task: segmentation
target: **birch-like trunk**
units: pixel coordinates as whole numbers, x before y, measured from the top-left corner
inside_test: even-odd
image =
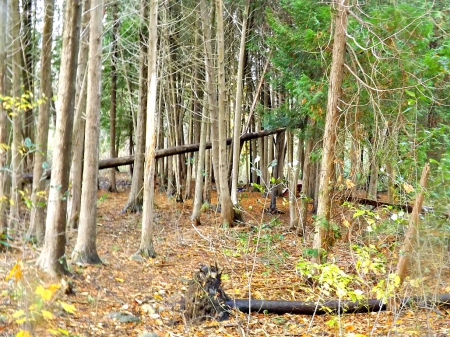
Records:
[[[156,130],[157,84],[157,30],[158,8],[158,0],[151,0],[149,6],[149,21],[148,66],[148,94],[147,109],[146,132],[146,153],[144,175],[143,215],[142,220],[142,229],[140,246],[137,254],[154,258],[156,254],[153,244],[154,222],[153,222],[155,186],[155,170]]]

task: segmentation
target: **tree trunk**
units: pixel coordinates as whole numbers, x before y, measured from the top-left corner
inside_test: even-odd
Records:
[[[245,0],[245,8],[243,14],[243,21],[241,30],[241,34],[237,80],[236,87],[236,95],[235,106],[234,121],[233,148],[232,152],[233,156],[232,165],[232,176],[231,199],[234,206],[238,205],[237,189],[238,185],[239,171],[241,148],[240,138],[241,132],[241,113],[242,107],[243,85],[243,80],[246,46],[246,37],[247,21],[248,17],[250,0]]]
[[[62,51],[61,56],[61,66],[59,82],[56,119],[55,142],[53,152],[53,173],[51,177],[47,211],[46,230],[43,248],[36,264],[46,272],[52,275],[67,273],[67,265],[65,253],[66,236],[65,238],[67,200],[66,195],[68,190],[73,123],[73,117],[75,94],[77,55],[78,55],[81,6],[81,0],[68,0],[65,8]]]
[[[20,38],[22,65],[21,63],[23,83],[23,89],[24,93],[29,93],[34,94],[34,59],[33,54],[34,50],[33,38],[33,34],[35,27],[33,27],[33,15],[32,0],[21,0],[22,10],[21,16],[22,22]],[[33,108],[29,107],[24,110],[22,121],[23,125],[22,132],[23,138],[35,139],[34,134],[34,129],[35,125],[33,113]],[[24,166],[27,171],[32,169],[34,153],[29,153],[24,158]]]
[[[19,107],[14,105],[12,117],[12,139],[11,154],[12,158],[11,163],[12,178],[11,200],[9,226],[12,229],[19,229],[20,219],[19,208],[21,200],[19,191],[22,191],[22,157],[20,151],[22,143],[22,129],[21,118],[22,114]],[[11,54],[12,64],[12,97],[16,102],[20,102],[21,92],[21,59],[20,32],[20,21],[19,0],[11,0],[10,7],[11,26],[12,46]]]
[[[220,179],[218,179],[219,165],[219,134],[218,115],[216,107],[218,107],[217,94],[217,88],[213,85],[216,77],[213,61],[212,36],[211,29],[206,0],[201,0],[200,3],[201,18],[202,24],[204,51],[204,57],[206,72],[205,76],[206,86],[206,90],[208,97],[209,114],[211,122],[211,128],[212,156],[211,158],[213,170],[218,196],[220,199]],[[215,6],[211,6],[212,10]]]
[[[38,245],[42,245],[44,239],[45,229],[45,220],[44,216],[45,204],[45,185],[46,179],[42,177],[44,172],[43,164],[47,159],[47,153],[51,92],[51,61],[53,20],[54,8],[54,0],[46,0],[44,3],[44,24],[42,36],[40,84],[40,92],[39,96],[44,100],[39,106],[38,124],[37,125],[36,151],[34,156],[33,183],[31,199],[33,206],[31,210],[30,226],[27,235],[28,238],[35,236]]]
[[[225,72],[225,53],[224,38],[223,15],[223,4],[222,0],[216,0],[217,41],[218,65],[218,133],[219,165],[217,175],[220,181],[219,185],[220,193],[219,193],[221,209],[222,226],[232,226],[235,220],[235,216],[230,194],[228,182],[228,167],[226,142],[227,130],[225,105],[226,97]]]
[[[127,202],[122,211],[123,214],[128,211],[140,213],[142,209],[143,199],[144,162],[145,160],[145,147],[146,119],[148,80],[147,79],[148,74],[147,59],[147,43],[148,33],[145,28],[147,24],[148,16],[148,8],[146,0],[142,0],[140,3],[142,24],[140,35],[140,44],[141,46],[139,64],[140,73],[139,78],[138,109],[137,120],[138,120],[136,132],[136,147],[134,159],[134,169],[130,191]]]
[[[103,12],[103,0],[92,0],[92,7],[90,21],[89,52],[87,90],[86,119],[85,147],[84,156],[82,189],[80,215],[80,219],[77,240],[72,256],[72,261],[93,264],[97,264],[101,262],[96,249],[97,204],[97,192],[98,172],[99,148],[100,118],[101,96],[102,40],[103,22],[102,24]]]
[[[343,71],[346,41],[347,19],[347,0],[339,2],[336,0],[334,2],[336,9],[334,24],[335,31],[334,37],[331,69],[329,83],[327,109],[323,141],[323,147],[318,204],[317,213],[317,219],[315,223],[316,230],[313,247],[318,253],[312,258],[316,263],[321,263],[323,257],[327,247],[327,233],[329,228],[331,201],[330,194],[333,182],[332,178],[335,150],[337,130],[336,129],[339,112],[338,106],[341,93],[341,88],[343,76]]]
[[[144,175],[143,215],[142,220],[142,229],[141,240],[138,252],[136,253],[147,257],[156,257],[156,253],[153,244],[153,240],[154,224],[153,220],[154,212],[154,196],[155,192],[154,183],[155,170],[156,130],[157,84],[157,32],[158,4],[158,0],[151,0],[149,6],[149,13],[148,68],[148,94],[147,109],[146,132],[146,156]]]
[[[73,136],[72,140],[73,146],[70,174],[71,189],[68,200],[68,228],[77,229],[79,222],[79,215],[81,204],[84,147],[85,129],[85,120],[84,116],[86,108],[87,62],[88,64],[89,43],[89,27],[91,4],[91,0],[83,0],[82,29],[82,34],[80,38],[80,48],[78,58],[78,63],[76,89],[76,104],[73,128]]]
[[[7,96],[6,84],[7,64],[6,49],[7,43],[8,11],[7,0],[0,0],[0,95]],[[3,104],[0,104],[0,144],[6,144],[8,140],[8,136],[7,123],[8,125],[7,113],[3,108]],[[0,201],[0,239],[3,236],[7,226],[6,203]],[[0,196],[0,200],[9,199],[6,188],[7,171],[0,169]],[[8,151],[6,148],[0,147],[0,168],[4,167],[7,165]]]
[[[403,283],[407,275],[407,267],[408,263],[411,253],[415,241],[418,236],[418,231],[419,215],[421,211],[424,198],[424,194],[423,192],[426,188],[430,167],[428,163],[423,168],[421,177],[420,182],[421,191],[417,194],[411,214],[408,228],[406,232],[404,242],[402,247],[400,250],[401,254],[397,266],[397,270],[396,274],[399,276],[401,285]]]
[[[110,158],[115,158],[117,154],[115,145],[116,135],[116,116],[117,106],[116,102],[117,92],[117,61],[119,56],[118,47],[119,28],[118,9],[119,6],[117,1],[111,5],[113,22],[112,33],[112,44],[111,67],[111,79],[110,112]],[[109,172],[109,185],[108,192],[117,192],[116,181],[116,171],[114,167]]]
[[[203,182],[205,169],[205,157],[206,153],[205,149],[207,132],[207,118],[209,118],[208,113],[208,108],[204,108],[204,113],[202,117],[200,136],[200,142],[198,160],[196,176],[195,181],[195,192],[193,205],[193,209],[191,217],[191,221],[194,221],[196,225],[200,225],[200,215],[201,207],[203,202],[202,198]]]

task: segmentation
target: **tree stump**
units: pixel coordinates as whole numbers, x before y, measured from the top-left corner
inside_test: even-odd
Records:
[[[205,266],[200,266],[199,270],[195,274],[189,285],[185,298],[185,313],[186,319],[190,321],[211,319],[212,318],[221,321],[229,319],[229,312],[231,308],[225,302],[230,300],[221,287],[221,272],[219,272],[217,265],[209,267]]]

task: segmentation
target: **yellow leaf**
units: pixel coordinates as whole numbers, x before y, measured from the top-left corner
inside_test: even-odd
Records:
[[[124,279],[120,278],[115,278],[116,281],[123,283],[124,281]]]
[[[42,286],[40,285],[36,288],[35,293],[35,294],[41,296],[41,298],[45,301],[49,301],[51,298],[53,294],[51,290],[46,289]]]
[[[23,264],[22,266],[22,261],[18,261],[11,269],[9,273],[6,277],[5,281],[7,281],[12,278],[14,278],[14,281],[18,282],[16,281],[22,280],[23,276],[22,274],[22,270]]]
[[[61,302],[59,302],[63,308],[66,312],[71,313],[73,314],[76,310],[75,306],[64,302],[59,301]]]
[[[25,314],[24,310],[19,310],[15,312],[12,315],[13,318],[18,318],[24,316]]]
[[[26,317],[25,317],[15,320],[16,324],[20,324],[18,325],[25,323],[26,321]]]
[[[154,296],[155,299],[158,300],[162,301],[163,300],[162,296],[157,293],[155,293]]]
[[[44,319],[47,320],[52,320],[54,318],[52,313],[46,310],[42,310],[42,314]]]
[[[54,294],[56,291],[57,290],[61,288],[61,285],[59,284],[52,284],[48,286],[47,289],[51,291]]]
[[[30,333],[29,332],[24,330],[21,330],[14,336],[19,337],[31,337]]]

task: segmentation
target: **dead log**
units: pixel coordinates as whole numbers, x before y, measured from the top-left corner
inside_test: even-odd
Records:
[[[361,198],[352,196],[344,196],[341,200],[345,201],[352,202],[364,205],[372,206],[373,208],[384,207],[382,206],[397,208],[395,209],[400,209],[408,213],[411,213],[413,209],[413,206],[409,204],[396,204],[378,201],[370,199]],[[421,212],[428,212],[433,209],[430,208],[432,207],[425,206],[421,208]]]
[[[187,153],[198,152],[199,150],[199,144],[189,144],[163,149],[157,149],[155,154],[155,158],[161,158],[169,156]],[[99,160],[99,170],[104,169],[127,165],[134,164],[134,155],[130,156],[114,158]],[[279,129],[268,130],[264,130],[257,132],[247,133],[240,136],[241,146],[243,142],[254,139],[259,138],[278,133],[284,130],[284,128],[277,128]],[[21,176],[24,182],[30,182],[33,178],[33,173],[28,173]],[[49,169],[43,173],[42,179],[49,179],[51,174],[51,170]],[[212,149],[212,143],[207,141],[206,145],[206,149]],[[227,138],[226,142],[227,146],[231,145],[232,138]]]
[[[218,320],[225,320],[229,318],[230,312],[233,308],[245,313],[256,312],[262,313],[285,314],[317,315],[328,314],[361,313],[384,311],[387,307],[385,303],[381,300],[374,299],[358,302],[354,302],[346,300],[331,300],[320,302],[314,302],[266,300],[246,299],[231,299],[224,291],[221,286],[221,274],[217,266],[201,266],[199,271],[196,272],[193,279],[190,284],[184,300],[186,318],[191,321],[200,320],[211,318]],[[444,294],[426,298],[422,296],[408,297],[401,299],[400,306],[415,306],[425,308],[429,308],[437,305],[442,306],[450,306],[450,294]]]

